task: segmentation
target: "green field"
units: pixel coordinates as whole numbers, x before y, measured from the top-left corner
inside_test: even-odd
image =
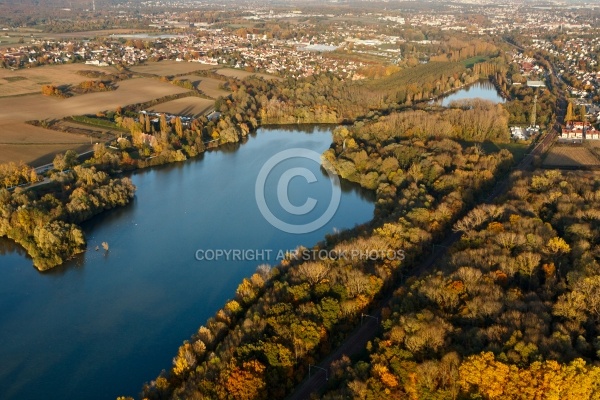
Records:
[[[113,122],[105,119],[92,117],[83,115],[84,116],[72,116],[71,119],[76,122],[83,124],[92,126],[118,130],[123,131],[128,131],[119,127]]]
[[[508,143],[497,143],[489,141],[484,141],[486,142],[480,143],[484,151],[489,154],[498,152],[503,149],[510,151],[514,158],[514,161],[517,163],[523,158],[528,151],[530,145],[526,144],[512,142]],[[459,141],[461,145],[465,148],[477,144],[477,142]]]
[[[469,58],[460,62],[467,68],[472,68],[475,64],[485,62],[489,60],[489,56],[475,56],[470,58]]]

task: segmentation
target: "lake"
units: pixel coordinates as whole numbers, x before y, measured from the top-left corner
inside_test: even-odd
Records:
[[[505,100],[500,96],[495,87],[490,81],[478,81],[478,82],[451,93],[445,96],[443,96],[439,99],[431,102],[446,107],[453,101],[471,99],[479,98],[485,100],[491,101],[495,103],[503,103]]]
[[[335,189],[341,191],[340,203],[332,219],[320,229],[299,235],[283,232],[272,226],[261,214],[255,196],[257,177],[266,161],[283,150],[294,148],[308,149],[321,153],[330,146],[332,128],[314,127],[302,129],[295,127],[261,129],[244,143],[205,153],[202,157],[182,163],[138,172],[130,176],[138,189],[135,200],[129,206],[110,211],[84,224],[89,250],[79,257],[46,273],[38,273],[20,247],[6,240],[0,242],[0,300],[0,399],[113,399],[119,395],[137,396],[144,382],[154,379],[162,369],[168,369],[181,343],[188,338],[233,295],[242,279],[251,275],[260,263],[276,264],[276,260],[197,260],[198,249],[206,254],[222,249],[269,250],[274,259],[278,250],[294,249],[299,244],[310,246],[323,239],[325,234],[372,220],[375,196],[343,181],[337,187],[314,161],[302,157],[278,162],[267,176],[264,185],[264,199],[277,218],[285,219],[280,197],[280,175],[293,168],[308,168],[317,182],[309,183],[310,177],[288,177],[287,194],[292,207],[299,207],[313,198],[317,204],[313,210],[317,214],[325,212]],[[316,219],[312,212],[302,216],[294,215],[289,223],[304,223]],[[93,250],[104,241],[109,242],[109,253]]]
[[[338,49],[339,47],[340,46],[330,45],[317,44],[313,44],[311,45],[307,45],[298,49],[298,50],[303,51],[309,51],[326,52],[330,52]]]

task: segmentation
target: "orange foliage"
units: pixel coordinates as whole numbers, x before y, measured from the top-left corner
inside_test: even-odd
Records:
[[[266,366],[255,360],[254,361],[244,362],[242,367],[236,367],[232,370],[227,379],[225,388],[232,398],[240,400],[250,400],[262,398],[261,394],[265,386],[265,383],[263,378],[265,367]]]
[[[505,285],[508,281],[508,277],[507,274],[502,271],[498,270],[496,272],[495,270],[496,279],[501,285]]]
[[[542,269],[544,272],[547,279],[550,278],[554,277],[556,270],[554,263],[550,262],[552,263],[547,264],[543,264]]]
[[[490,223],[489,223],[487,227],[487,230],[494,233],[499,233],[504,231],[504,227],[502,223],[495,221]]]
[[[418,400],[417,379],[417,374],[413,372],[412,372],[408,374],[409,378],[404,388],[410,400]]]
[[[373,371],[376,375],[386,387],[391,388],[396,388],[399,383],[396,377],[391,373],[389,371],[387,367],[380,364],[376,364],[373,368]]]
[[[535,362],[525,368],[505,364],[496,360],[492,352],[488,352],[470,357],[464,361],[459,370],[459,382],[463,391],[467,393],[478,393],[484,399],[587,399],[596,398],[600,384],[600,368],[586,365],[583,360],[577,359],[568,364],[560,364],[555,361]]]
[[[464,283],[461,281],[460,281],[457,280],[450,283],[449,288],[450,289],[459,293],[464,291]]]

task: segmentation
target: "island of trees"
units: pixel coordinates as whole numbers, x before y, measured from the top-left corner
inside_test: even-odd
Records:
[[[16,187],[10,191],[6,188],[0,188],[0,236],[6,236],[23,246],[39,270],[46,270],[60,264],[85,250],[85,237],[78,224],[106,210],[128,204],[134,195],[135,189],[129,178],[111,178],[108,174],[93,167],[78,165],[65,172],[56,171],[47,184],[26,188]],[[22,166],[5,175],[4,184],[6,186],[29,180],[37,181],[35,171],[27,169],[31,175],[19,178],[18,171],[23,171]],[[68,152],[65,157],[57,157],[55,164],[57,168],[64,169],[69,166],[69,160],[73,160],[74,152]]]

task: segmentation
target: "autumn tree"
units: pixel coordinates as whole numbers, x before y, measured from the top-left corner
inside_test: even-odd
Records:
[[[183,128],[181,119],[179,116],[175,118],[174,125],[175,131],[178,137],[182,138],[183,136]]]
[[[573,106],[572,102],[569,101],[567,107],[565,118],[565,122],[567,122],[568,123],[576,120],[576,118],[573,111]]]
[[[69,150],[63,154],[57,154],[54,158],[53,162],[54,168],[62,172],[63,171],[70,168],[74,166],[78,163],[78,155],[74,150]]]

